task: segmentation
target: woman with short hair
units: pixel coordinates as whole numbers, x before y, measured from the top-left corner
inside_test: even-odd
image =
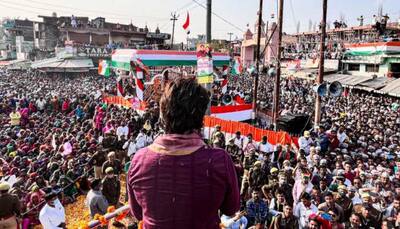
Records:
[[[143,221],[144,228],[149,229],[178,228],[207,229],[219,229],[220,219],[218,213],[233,217],[239,209],[239,190],[234,165],[229,155],[222,149],[212,149],[207,146],[202,139],[201,130],[203,126],[203,119],[208,106],[210,93],[197,83],[195,79],[176,79],[170,82],[163,94],[160,103],[160,113],[161,123],[166,134],[160,136],[149,146],[138,151],[132,160],[130,169],[128,173],[128,186],[129,202],[133,215],[139,220]]]

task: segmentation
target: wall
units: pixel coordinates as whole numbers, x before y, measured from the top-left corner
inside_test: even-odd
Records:
[[[244,66],[248,66],[253,64],[254,60],[254,46],[249,46],[247,47],[242,47],[241,52],[242,63]]]

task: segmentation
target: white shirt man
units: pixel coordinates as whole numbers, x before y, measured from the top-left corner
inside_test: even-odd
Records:
[[[347,138],[347,136],[345,132],[340,133],[340,130],[337,134],[338,139],[340,143],[343,143]]]
[[[243,150],[244,145],[244,141],[243,137],[239,135],[239,138],[238,135],[236,135],[236,137],[234,139],[234,144],[238,146],[240,150]]]
[[[124,137],[125,135],[125,139],[127,139],[129,132],[129,130],[128,126],[124,125],[122,125],[118,127],[116,131],[117,137],[118,135],[118,140],[120,141],[123,135]]]
[[[304,202],[299,202],[295,207],[294,211],[294,215],[299,218],[299,229],[307,228],[309,220],[309,216],[313,213],[317,213],[318,211],[318,209],[314,204],[310,203],[311,204],[307,207],[302,203]]]
[[[137,147],[135,142],[132,138],[131,140],[126,141],[123,146],[124,151],[125,150],[128,149],[127,155],[129,156],[127,157],[130,157],[136,153],[137,149]]]
[[[39,111],[43,111],[45,109],[46,101],[42,98],[38,100],[37,99],[36,105]]]
[[[308,154],[310,151],[311,144],[313,143],[312,139],[310,137],[310,132],[308,131],[304,131],[304,136],[303,136],[298,139],[298,143],[301,150],[302,149]]]
[[[140,132],[136,138],[136,144],[137,150],[145,147],[147,142],[147,136],[142,132]]]
[[[45,205],[41,210],[39,215],[39,219],[44,229],[57,229],[62,227],[58,227],[60,224],[65,223],[65,210],[64,208],[58,199],[57,198],[54,202],[54,207],[53,207],[48,204]]]
[[[242,229],[247,227],[248,221],[246,217],[242,215],[238,215],[241,213],[236,213],[238,214],[234,217],[231,217],[224,215],[221,216],[221,222],[225,229]]]
[[[270,153],[274,151],[274,149],[273,145],[268,142],[264,143],[260,142],[258,147],[259,151],[265,153]]]

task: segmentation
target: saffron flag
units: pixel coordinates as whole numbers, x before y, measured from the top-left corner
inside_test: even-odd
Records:
[[[183,25],[183,29],[187,32],[185,33],[190,34],[190,30],[189,27],[190,23],[190,19],[189,12],[187,12],[187,15],[185,23]]]
[[[99,63],[98,70],[98,74],[101,75],[106,76],[104,77],[109,77],[110,75],[110,64],[108,60],[100,60]]]

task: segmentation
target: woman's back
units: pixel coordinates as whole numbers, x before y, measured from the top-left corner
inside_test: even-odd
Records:
[[[176,229],[181,228],[201,228],[208,229],[219,228],[219,222],[218,209],[222,214],[229,215],[233,215],[239,208],[239,194],[237,180],[234,166],[228,154],[223,149],[211,149],[204,146],[194,152],[182,155],[176,154],[172,155],[153,151],[151,146],[139,151],[132,160],[128,181],[128,187],[131,208],[135,216],[141,221],[143,217],[144,228],[148,229],[157,228],[172,228]]]

